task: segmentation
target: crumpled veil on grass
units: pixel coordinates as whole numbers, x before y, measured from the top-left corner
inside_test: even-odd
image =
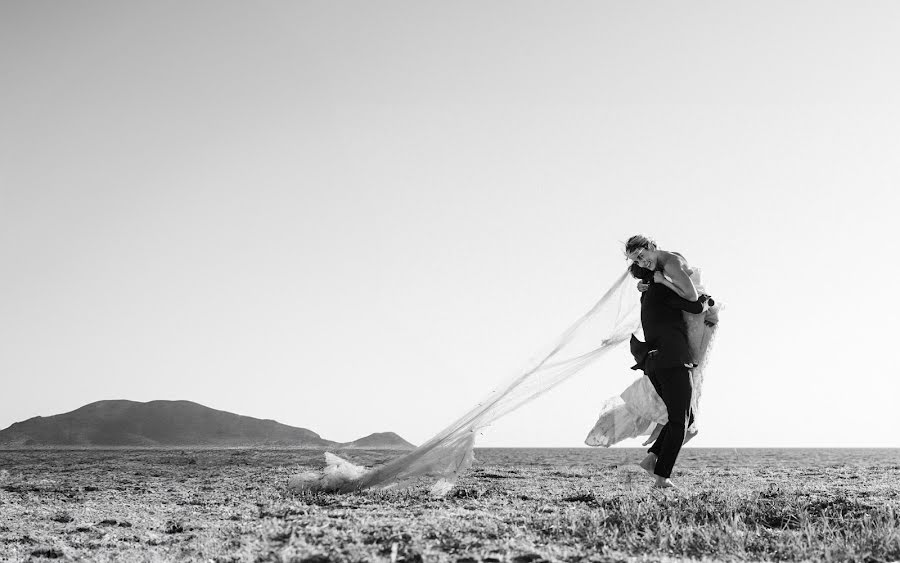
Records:
[[[514,377],[436,435],[414,450],[379,467],[367,470],[329,453],[325,453],[327,465],[323,472],[308,472],[292,477],[289,486],[296,490],[346,492],[375,487],[383,488],[411,484],[420,480],[434,481],[431,490],[433,494],[444,495],[451,489],[458,475],[470,466],[474,459],[473,450],[476,434],[494,421],[538,397],[566,380],[614,347],[626,341],[640,326],[640,296],[627,269],[592,308],[579,319],[554,342],[534,356],[525,367]]]

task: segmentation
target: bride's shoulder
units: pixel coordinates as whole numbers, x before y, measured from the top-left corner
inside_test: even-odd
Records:
[[[667,252],[667,254],[671,255],[672,259],[664,265],[664,269],[671,275],[675,274],[676,271],[680,270],[687,274],[696,287],[702,284],[701,277],[701,269],[697,266],[690,266],[684,256],[676,252]]]
[[[685,257],[681,253],[670,251],[659,251],[663,259],[662,262],[665,268],[670,268],[668,267],[683,269],[689,272],[691,269]]]

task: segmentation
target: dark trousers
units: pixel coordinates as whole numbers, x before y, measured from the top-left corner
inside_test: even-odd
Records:
[[[654,471],[656,475],[666,478],[670,476],[676,460],[684,441],[686,428],[693,422],[693,415],[691,411],[691,401],[692,393],[691,376],[689,368],[682,366],[669,367],[671,368],[656,369],[648,376],[666,405],[668,416],[668,421],[651,447],[647,452],[656,454],[658,458]]]

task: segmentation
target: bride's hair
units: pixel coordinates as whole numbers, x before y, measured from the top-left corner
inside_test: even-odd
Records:
[[[625,252],[626,256],[631,254],[642,248],[649,249],[653,246],[654,250],[657,246],[654,240],[642,234],[631,236],[625,243]]]

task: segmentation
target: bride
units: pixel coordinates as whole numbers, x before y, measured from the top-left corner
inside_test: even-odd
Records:
[[[650,435],[643,445],[651,443],[668,420],[666,406],[645,374],[633,382],[623,393],[606,401],[603,405],[597,422],[584,441],[587,445],[608,447],[627,438]],[[643,235],[635,235],[628,239],[625,246],[626,257],[633,261],[631,273],[640,280],[637,287],[641,293],[649,289],[649,283],[642,280],[641,270],[652,272],[653,282],[663,284],[683,298],[693,301],[705,292],[698,268],[691,268],[682,254],[659,249],[655,241]],[[698,314],[684,313],[685,323],[691,354],[691,381],[693,390],[691,402],[693,421],[686,433],[685,443],[698,433],[696,423],[699,399],[702,389],[704,370],[710,344],[717,328],[720,305],[713,305],[708,311]],[[632,336],[632,350],[641,343]]]

